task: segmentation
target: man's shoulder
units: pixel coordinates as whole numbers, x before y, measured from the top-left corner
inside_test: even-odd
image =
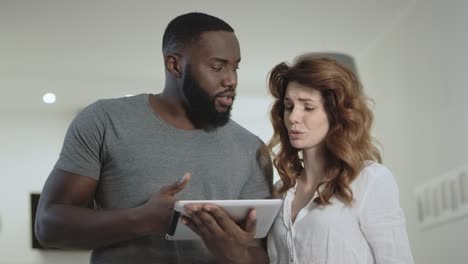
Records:
[[[131,116],[135,117],[137,113],[144,113],[144,94],[133,96],[132,97],[112,98],[100,99],[90,104],[80,111],[75,118],[75,123],[89,122],[90,120],[94,120],[96,122],[100,122],[105,123],[107,119],[121,118],[127,118]]]
[[[145,105],[144,102],[146,94],[139,94],[141,95],[129,96],[130,97],[110,98],[100,99],[92,103],[80,111],[80,116],[102,116],[100,117],[109,116],[128,116],[133,114],[131,113],[142,113]]]
[[[230,119],[228,123],[223,127],[223,131],[224,133],[228,133],[232,135],[237,138],[239,138],[241,142],[245,142],[248,144],[260,144],[264,142],[256,135],[244,127],[239,124],[235,121],[231,119]]]
[[[145,105],[144,104],[144,100],[149,96],[146,94],[141,94],[133,96],[128,96],[116,98],[111,98],[101,99],[95,102],[95,104],[97,104],[105,110],[112,111],[118,111],[127,110],[127,108],[133,108],[138,105],[139,106]]]

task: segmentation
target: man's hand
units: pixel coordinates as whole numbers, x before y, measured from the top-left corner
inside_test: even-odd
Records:
[[[255,246],[257,250],[264,251],[254,238],[256,230],[256,213],[255,209],[251,209],[243,222],[237,225],[226,212],[216,205],[210,204],[192,204],[185,207],[186,212],[190,215],[190,218],[184,217],[182,221],[195,232],[200,235],[208,248],[220,263],[258,263],[251,251]]]
[[[174,196],[179,192],[184,189],[187,184],[191,178],[191,174],[187,172],[182,179],[170,185],[162,187],[159,192],[153,195],[141,208],[145,217],[145,222],[150,233],[156,233],[158,234],[166,232],[170,224],[171,218],[173,214],[173,210],[174,204],[177,200]]]

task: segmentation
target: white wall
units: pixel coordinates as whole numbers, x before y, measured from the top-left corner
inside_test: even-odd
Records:
[[[2,169],[0,191],[0,201],[2,201],[0,208],[0,264],[10,264],[14,263],[21,264],[57,264],[67,263],[72,264],[89,263],[89,251],[42,251],[31,248],[30,208],[29,193],[34,192],[40,192],[49,173],[58,157],[66,130],[73,117],[73,114],[52,115],[40,114],[19,114],[17,115],[0,115],[0,168]],[[238,96],[233,112],[233,119],[256,134],[266,142],[272,134],[267,116],[267,112],[270,102],[269,98],[256,96]]]
[[[1,172],[0,198],[2,202],[0,208],[0,263],[45,263],[89,263],[89,253],[80,251],[72,251],[65,253],[35,250],[31,249],[31,222],[29,193],[34,192],[40,192],[45,180],[58,156],[68,123],[71,121],[72,115],[51,115],[30,114],[26,115],[0,115],[0,164]]]
[[[375,130],[378,138],[384,145],[384,162],[395,172],[401,193],[401,200],[408,219],[409,234],[416,263],[467,263],[468,255],[466,248],[468,241],[468,218],[463,218],[424,230],[419,227],[416,220],[416,205],[413,193],[415,186],[460,166],[468,163],[468,123],[465,115],[468,111],[466,101],[468,97],[468,32],[466,28],[468,21],[468,1],[445,1],[431,0],[429,1],[416,1],[406,11],[401,13],[389,27],[357,59],[365,89],[376,102],[375,111],[377,120]]]
[[[273,132],[269,118],[269,114],[268,112],[273,101],[273,97],[266,95],[247,96],[238,96],[234,105],[232,112],[232,119],[242,125],[260,138],[266,143],[272,136]]]

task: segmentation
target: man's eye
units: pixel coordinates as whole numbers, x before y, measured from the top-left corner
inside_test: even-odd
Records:
[[[217,72],[221,71],[224,67],[220,66],[211,66],[212,69]]]

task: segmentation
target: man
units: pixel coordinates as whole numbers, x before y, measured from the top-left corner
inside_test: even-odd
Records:
[[[68,130],[60,157],[45,184],[38,207],[36,222],[36,235],[42,243],[51,247],[93,249],[91,263],[261,263],[267,261],[266,253],[260,245],[252,239],[255,231],[255,210],[249,214],[244,224],[236,225],[219,207],[206,205],[192,208],[194,221],[185,222],[204,238],[192,241],[167,241],[164,237],[172,215],[174,202],[178,199],[235,199],[264,198],[269,196],[272,176],[271,163],[262,151],[264,143],[229,118],[237,86],[237,69],[241,58],[239,44],[232,28],[225,22],[215,17],[199,13],[190,13],[178,17],[169,23],[163,36],[163,50],[166,78],[165,86],[162,94],[152,95],[145,94],[125,98],[100,100],[84,109],[74,120]],[[97,206],[94,210],[88,206],[93,203]]]

